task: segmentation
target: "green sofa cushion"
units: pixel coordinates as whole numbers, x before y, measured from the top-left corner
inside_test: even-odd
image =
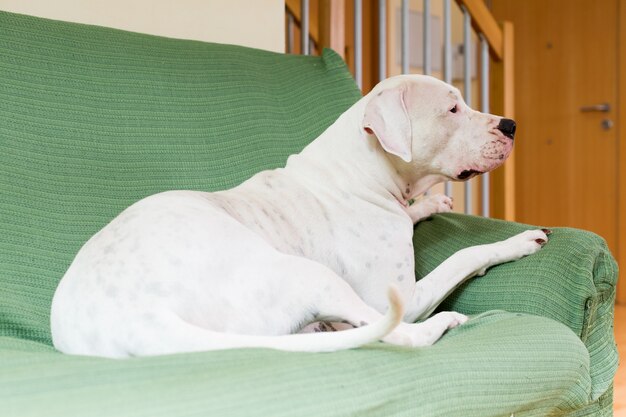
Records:
[[[287,353],[269,350],[247,349],[124,360],[116,360],[60,355],[48,346],[32,342],[0,339],[0,399],[5,415],[22,417],[39,416],[242,416],[449,416],[482,417],[561,415],[586,403],[590,387],[588,354],[578,337],[563,325],[545,318],[501,312],[485,314],[450,332],[442,341],[430,348],[411,349],[375,344],[360,349],[324,354]]]
[[[377,344],[360,349],[329,354],[299,354],[251,349],[117,361],[61,355],[50,346],[49,307],[56,285],[81,245],[126,206],[148,194],[171,189],[215,190],[232,187],[259,170],[281,166],[289,154],[299,151],[361,95],[340,57],[328,50],[320,57],[289,56],[233,46],[169,39],[0,12],[0,315],[0,416],[71,416],[338,415],[503,416],[583,415],[608,408],[614,358],[608,319],[615,274],[598,249],[575,268],[564,268],[570,249],[560,230],[545,251],[566,252],[554,266],[546,256],[522,261],[523,270],[504,265],[465,285],[445,306],[481,316],[447,334],[440,343],[429,349],[403,349]],[[438,216],[416,228],[418,277],[457,248],[512,234],[522,226],[460,216]],[[565,269],[573,284],[562,287],[557,306],[541,310],[542,288],[559,288],[538,279],[561,281]],[[482,313],[493,308],[514,311]]]

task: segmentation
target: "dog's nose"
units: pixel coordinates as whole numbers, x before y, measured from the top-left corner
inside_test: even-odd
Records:
[[[497,128],[499,130],[507,137],[514,139],[514,137],[516,129],[516,124],[514,120],[510,119],[502,118],[504,119],[501,119]]]

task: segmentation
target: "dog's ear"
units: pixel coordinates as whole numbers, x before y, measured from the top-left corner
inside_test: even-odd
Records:
[[[410,121],[404,98],[406,88],[405,84],[388,90],[384,90],[372,97],[366,106],[362,126],[367,133],[375,135],[385,151],[399,157],[406,162],[410,162],[412,158],[411,146],[412,140],[412,134]]]

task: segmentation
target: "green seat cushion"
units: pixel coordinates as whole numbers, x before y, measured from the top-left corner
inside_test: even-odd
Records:
[[[467,324],[451,331],[434,347],[414,349],[393,347],[379,343],[358,349],[325,354],[286,353],[269,350],[247,349],[124,360],[63,356],[44,344],[0,338],[0,400],[4,416],[40,416],[43,409],[47,417],[66,416],[242,416],[412,416],[517,417],[562,415],[587,403],[590,387],[588,353],[580,339],[564,325],[549,319],[526,315],[501,312],[491,312],[474,318]]]

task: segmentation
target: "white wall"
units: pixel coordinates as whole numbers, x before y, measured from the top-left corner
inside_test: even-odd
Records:
[[[191,39],[213,42],[237,44],[284,53],[284,0],[0,0],[0,10],[60,20],[84,23],[176,38]]]

